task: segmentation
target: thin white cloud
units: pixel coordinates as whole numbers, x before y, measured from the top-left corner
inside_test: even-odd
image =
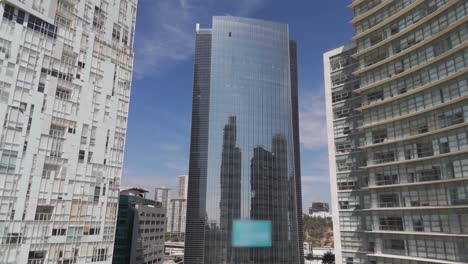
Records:
[[[176,170],[182,173],[186,173],[188,170],[188,161],[185,159],[181,159],[179,160],[175,160],[164,163],[165,166],[170,169]]]
[[[329,177],[327,176],[302,176],[301,179],[302,183],[321,183],[329,183]]]
[[[313,94],[314,93],[309,93],[304,96],[300,97],[300,107],[299,111],[300,123],[300,140],[302,145],[307,149],[316,149],[325,147],[327,144],[327,129],[326,122],[325,101],[323,89],[319,93]]]
[[[175,153],[179,153],[182,149],[182,145],[177,143],[162,143],[160,147],[163,151],[168,152]]]
[[[239,0],[234,3],[228,0],[143,0],[139,4],[139,8],[145,9],[139,11],[138,23],[138,29],[136,37],[135,58],[135,74],[136,78],[142,78],[160,72],[165,69],[170,68],[177,62],[189,59],[193,55],[194,43],[195,24],[212,16],[227,13],[234,15],[245,16],[250,14],[262,6],[265,0]]]

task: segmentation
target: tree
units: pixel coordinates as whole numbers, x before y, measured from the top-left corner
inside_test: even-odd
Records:
[[[322,258],[322,263],[325,264],[334,264],[335,262],[335,256],[332,252],[328,252],[324,254]]]

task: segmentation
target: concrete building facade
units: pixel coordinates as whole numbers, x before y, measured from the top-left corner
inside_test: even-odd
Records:
[[[96,0],[5,0],[0,2],[0,114],[0,213],[0,263],[111,263],[125,143],[133,64],[133,44],[137,5],[137,0],[118,0],[114,1]]]
[[[170,199],[168,210],[167,208],[167,232],[171,236],[177,237],[177,235],[181,235],[182,237],[185,232],[186,218],[187,203],[187,199],[181,198]]]
[[[165,211],[161,203],[146,198],[145,196],[148,191],[138,188],[130,188],[120,192],[120,198],[116,231],[116,236],[114,249],[113,264],[163,264],[166,220]]]
[[[188,176],[178,176],[178,193],[176,198],[182,198],[186,199],[187,198],[188,186]]]
[[[155,188],[155,201],[157,201],[161,203],[165,210],[167,210],[168,205],[169,201],[169,194],[170,190],[169,188],[161,187],[157,187],[159,188]]]
[[[327,122],[329,138],[329,152],[336,254],[338,263],[406,263],[468,263],[468,96],[467,1],[445,0],[403,0],[397,1],[375,0],[354,0],[350,6],[356,16],[351,22],[357,31],[352,44],[327,52],[324,56]]]

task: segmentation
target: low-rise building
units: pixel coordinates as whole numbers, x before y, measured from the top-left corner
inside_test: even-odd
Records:
[[[165,215],[165,211],[161,203],[145,198],[146,190],[138,188],[130,188],[120,192],[120,199],[118,213],[113,263],[116,264],[125,264],[129,263],[134,264],[162,264],[164,253]]]

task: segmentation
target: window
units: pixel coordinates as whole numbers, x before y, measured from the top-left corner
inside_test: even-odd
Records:
[[[433,154],[432,142],[421,142],[423,143],[418,143],[417,142],[416,147],[418,158],[429,157],[427,156],[432,156]]]
[[[124,45],[128,45],[128,34],[129,34],[128,30],[124,29],[123,30],[122,37],[122,41]]]
[[[389,175],[384,175],[380,173],[377,173],[376,176],[376,183],[378,186],[385,185],[399,184],[399,179],[397,174]]]
[[[0,102],[5,103],[9,102],[8,101],[9,96],[10,92],[9,92],[11,85],[0,81]],[[1,38],[0,40],[0,53],[1,51]]]
[[[59,176],[58,174],[59,174],[60,169],[60,165],[46,164],[44,164],[43,172],[42,173],[42,177],[48,179],[53,179]]]
[[[379,164],[384,163],[391,162],[395,161],[395,154],[393,150],[389,151],[377,153],[374,154],[374,160],[375,164]]]
[[[333,103],[337,102],[342,101],[351,97],[351,92],[347,90],[341,90],[343,91],[333,92],[332,95],[332,101]]]
[[[440,172],[440,167],[433,166],[431,169],[427,169],[419,171],[419,181],[422,182],[427,181],[440,180],[441,170]]]
[[[112,34],[112,39],[116,41],[120,41],[121,27],[121,26],[115,23],[114,22]]]
[[[45,88],[45,84],[41,82],[40,82],[38,86],[38,92],[44,93]]]
[[[382,90],[378,91],[372,92],[367,95],[368,102],[370,103],[376,101],[383,100],[384,98],[384,94]]]
[[[414,231],[419,232],[424,232],[424,225],[422,220],[420,219],[416,219],[413,221],[413,225]]]
[[[30,14],[29,13],[27,27],[32,29],[43,34],[53,38],[56,38],[57,33],[57,29],[54,25],[47,22]]]
[[[379,198],[379,206],[382,207],[386,208],[387,207],[398,207],[399,205],[399,201],[398,194],[381,194]]]
[[[347,117],[351,115],[351,109],[347,107],[342,107],[344,108],[339,108],[334,111],[335,117],[336,118],[342,118]]]
[[[100,191],[101,188],[98,186],[96,186],[94,192],[94,202],[98,202],[99,201]]]
[[[336,151],[339,153],[346,153],[351,151],[351,143],[349,142],[345,142],[343,143],[337,143],[336,146]]]
[[[399,85],[398,92],[399,94],[403,94],[407,92],[406,86],[404,82],[401,82]]]
[[[89,151],[88,152],[88,157],[87,161],[90,162],[91,162],[93,154],[93,152]]]
[[[96,6],[95,7],[94,12],[93,23],[93,27],[97,29],[102,30],[104,26],[106,17],[105,14],[105,13],[100,7]]]
[[[447,138],[441,138],[440,140],[441,142],[439,144],[439,148],[440,154],[450,153],[448,152],[450,152],[449,141],[448,143]]]
[[[89,235],[99,235],[100,231],[100,228],[90,228],[89,231]]]
[[[3,173],[13,173],[15,170],[16,166],[16,162],[18,154],[18,152],[17,151],[3,150],[0,161],[0,172]]]
[[[46,259],[47,252],[45,251],[30,251],[28,255],[28,263],[44,263],[45,257]]]
[[[394,240],[390,240],[390,249],[397,250],[405,250],[405,245],[404,240],[400,240],[392,239]]]
[[[20,233],[7,233],[6,240],[5,244],[21,244],[22,242],[22,234]]]
[[[341,209],[348,209],[350,208],[349,203],[348,201],[339,201],[340,210]]]
[[[36,207],[35,220],[41,221],[50,220],[53,212],[54,206],[44,205],[39,205]]]
[[[448,126],[459,124],[464,122],[464,118],[463,113],[462,111],[458,112],[457,112],[452,115],[447,116],[447,123],[450,125]]]
[[[15,11],[14,7],[11,6],[7,4],[5,4],[4,10],[3,17],[9,20],[13,20],[14,12]]]
[[[388,217],[380,217],[379,220],[379,224],[380,230],[402,231],[404,230],[402,217],[394,217],[390,216]]]
[[[68,133],[70,133],[75,134],[76,132],[76,123],[74,122],[70,124],[68,128]]]
[[[372,131],[372,143],[374,144],[381,143],[385,141],[386,141],[387,137],[387,130],[385,129],[379,129],[381,130]]]
[[[83,162],[85,158],[85,151],[83,150],[79,150],[78,161]]]
[[[395,74],[398,74],[403,72],[404,70],[404,66],[403,61],[396,61],[394,65],[396,66],[394,66],[395,68]]]
[[[59,99],[68,100],[66,101],[70,100],[71,92],[71,91],[61,87],[57,87],[56,92],[56,98],[61,98]]]
[[[444,53],[452,48],[452,43],[450,37],[447,37],[435,43],[433,47],[434,52],[434,56],[438,56]]]
[[[427,124],[423,124],[418,127],[418,132],[419,134],[426,133],[430,130],[428,130],[428,126]]]
[[[385,33],[381,31],[382,32],[379,32],[375,33],[370,36],[370,42],[371,46],[376,44],[380,42],[381,41],[386,38],[386,34]]]
[[[16,20],[17,23],[22,24],[24,23],[25,19],[25,12],[21,10],[18,10],[18,14]]]
[[[393,23],[390,27],[391,35],[397,34],[400,31],[398,23]]]
[[[52,230],[52,236],[65,236],[66,234],[66,229],[64,228],[55,228],[53,229]]]
[[[106,261],[107,259],[107,248],[100,248],[96,249],[96,247],[93,251],[93,255],[91,261],[93,262],[97,262]]]

